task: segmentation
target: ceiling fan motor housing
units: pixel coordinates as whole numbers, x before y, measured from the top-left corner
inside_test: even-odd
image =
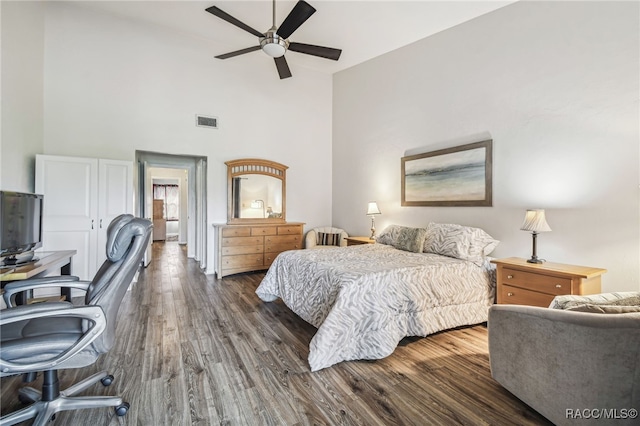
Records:
[[[281,37],[273,29],[266,32],[264,37],[260,39],[260,45],[262,50],[268,55],[272,57],[277,58],[283,56],[286,52],[289,46],[289,42],[285,39]]]

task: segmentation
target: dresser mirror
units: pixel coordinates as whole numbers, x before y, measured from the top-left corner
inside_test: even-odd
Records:
[[[227,169],[228,191],[228,224],[251,223],[280,223],[285,222],[286,180],[286,172],[287,166],[272,161],[257,159],[241,159],[225,162]]]

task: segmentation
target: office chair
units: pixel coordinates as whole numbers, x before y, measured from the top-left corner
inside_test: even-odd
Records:
[[[80,368],[93,364],[101,354],[108,352],[113,345],[115,338],[117,313],[122,300],[140,264],[151,234],[152,225],[150,220],[135,218],[131,215],[120,215],[111,222],[107,230],[107,258],[91,282],[86,282],[70,276],[66,283],[65,278],[55,277],[49,282],[44,278],[10,283],[5,288],[4,298],[9,308],[0,311],[0,377],[19,374],[25,374],[25,381],[34,381],[36,372],[43,372],[42,392],[28,386],[20,389],[18,398],[23,402],[34,402],[28,406],[0,418],[0,426],[11,425],[36,417],[32,425],[43,425],[52,420],[56,412],[87,408],[114,407],[117,415],[124,416],[130,406],[119,397],[74,396],[99,381],[107,387],[114,379],[104,370],[64,390],[59,389],[57,370],[71,368]],[[14,307],[13,300],[17,293],[36,288],[55,287],[79,288],[86,291],[84,305],[76,306],[68,302],[48,302]]]

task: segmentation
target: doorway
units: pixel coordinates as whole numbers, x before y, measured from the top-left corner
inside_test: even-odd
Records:
[[[206,179],[206,157],[168,154],[145,151],[136,151],[136,160],[138,168],[136,187],[136,215],[153,220],[153,179],[161,179],[165,176],[177,173],[172,179],[177,179],[182,181],[186,203],[183,199],[182,211],[178,233],[179,242],[187,246],[187,256],[199,262],[201,269],[206,269],[207,257],[207,245],[206,210],[207,202]],[[152,260],[151,241],[145,259],[145,266],[149,264]]]

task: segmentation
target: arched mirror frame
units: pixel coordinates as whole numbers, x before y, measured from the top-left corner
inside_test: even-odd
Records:
[[[228,186],[227,190],[228,198],[228,224],[269,223],[286,223],[286,171],[289,167],[273,161],[259,159],[239,159],[226,162],[227,168],[227,176]],[[281,180],[282,194],[282,209],[280,217],[274,218],[238,218],[234,217],[234,198],[233,183],[234,179],[249,174],[256,174],[268,176]]]

